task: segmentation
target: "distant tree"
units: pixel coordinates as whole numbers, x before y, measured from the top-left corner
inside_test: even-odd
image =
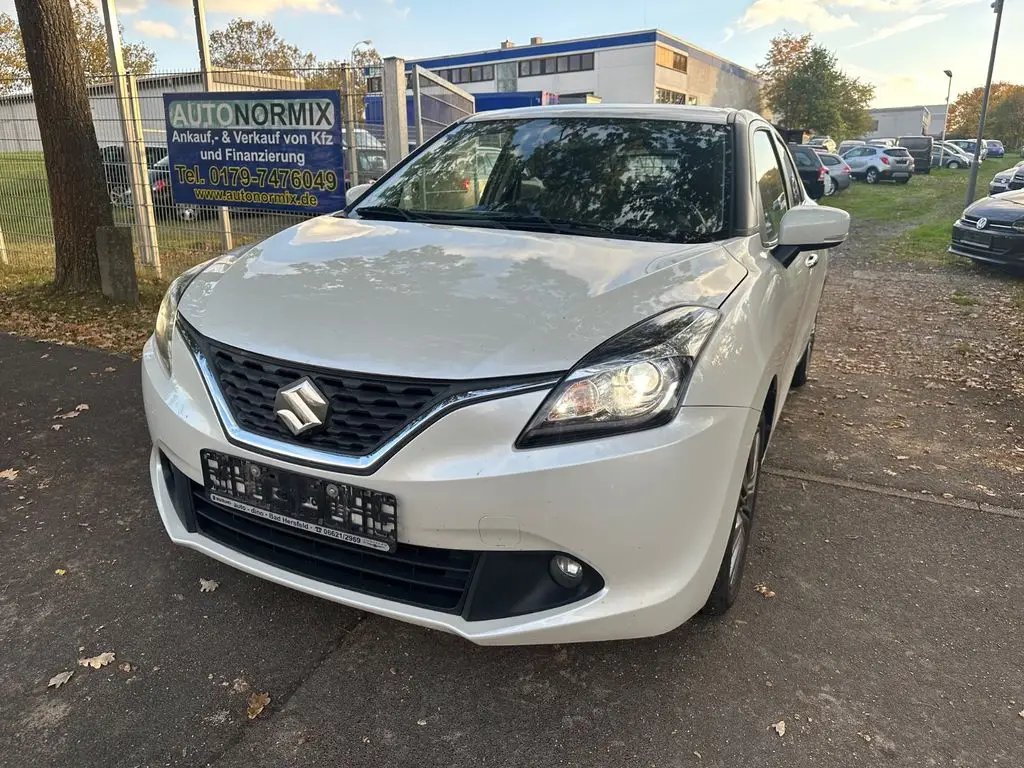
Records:
[[[1015,150],[1024,145],[1024,85],[1014,85],[1006,88],[1001,94],[997,102],[990,108],[986,124],[986,136],[1000,139],[1009,150]]]
[[[835,55],[825,47],[814,43],[811,34],[795,36],[787,32],[773,38],[764,61],[758,68],[762,83],[762,99],[778,121],[790,128],[806,128],[838,138],[845,138],[865,132],[871,123],[866,109],[874,94],[874,86],[852,77],[843,72]]]
[[[85,75],[91,78],[110,74],[110,67],[105,26],[99,9],[94,0],[72,0],[70,4],[75,36]],[[0,13],[0,94],[29,89],[29,74],[21,32],[17,20],[6,13]],[[155,53],[143,44],[122,42],[122,51],[127,71],[138,75],[152,73],[156,59]]]
[[[53,220],[55,251],[55,289],[65,291],[99,291],[100,275],[96,244],[97,227],[113,225],[113,217],[91,113],[80,49],[76,39],[74,15],[68,0],[15,0],[37,114]]]
[[[969,91],[959,94],[956,99],[950,106],[947,118],[947,133],[952,136],[961,136],[971,138],[976,137],[979,124],[984,88],[980,86]],[[989,105],[989,116],[994,115],[995,109],[1004,97],[1021,87],[1007,82],[992,83]]]
[[[211,32],[209,36],[210,59],[214,65],[230,69],[250,70],[279,71],[283,74],[296,74],[294,70],[313,70],[318,64],[314,54],[303,51],[296,46],[285,42],[270,22],[259,22],[235,17],[224,29]]]

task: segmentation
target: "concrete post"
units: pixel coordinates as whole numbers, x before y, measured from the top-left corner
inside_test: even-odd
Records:
[[[8,256],[5,242],[3,234],[2,228],[0,228],[0,264],[9,265],[10,263]]]
[[[388,167],[395,167],[408,153],[408,135],[405,62],[402,58],[390,57],[383,60],[383,99],[384,121],[386,152]]]
[[[154,268],[157,276],[161,276],[161,265],[155,215],[151,189],[149,182],[148,159],[146,154],[136,76],[130,73],[126,78],[128,100],[126,108],[133,135],[131,156],[126,155],[126,159],[136,167],[137,171],[133,176],[132,201],[139,232],[140,262]]]
[[[350,188],[360,184],[358,168],[355,112],[356,99],[355,88],[356,80],[353,63],[344,70],[344,76],[343,80],[345,89],[344,98],[345,109],[344,118],[345,135],[343,144],[344,156],[343,160],[348,170]]]
[[[414,65],[412,74],[413,82],[413,99],[416,142],[417,147],[421,146],[424,142],[423,119],[423,114],[420,84],[420,65]]]

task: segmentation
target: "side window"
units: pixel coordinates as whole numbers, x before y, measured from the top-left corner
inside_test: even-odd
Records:
[[[771,138],[765,130],[754,132],[753,145],[753,166],[763,213],[764,240],[767,245],[777,240],[781,218],[789,208],[784,178]]]

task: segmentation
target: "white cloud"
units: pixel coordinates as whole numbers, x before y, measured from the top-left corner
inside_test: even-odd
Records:
[[[863,40],[850,46],[851,49],[872,43],[945,19],[947,14],[940,13],[938,14],[926,14],[909,17],[890,26],[883,28],[874,34]]]
[[[730,27],[726,27],[723,31],[723,37],[719,44],[725,43],[733,38],[735,34],[735,30]]]
[[[130,15],[138,13],[146,9],[147,7],[147,0],[121,0],[116,5],[116,9],[119,15]]]
[[[134,20],[131,25],[134,31],[146,38],[159,39],[175,39],[181,36],[179,30],[170,24],[162,21],[143,19]]]
[[[343,15],[342,9],[335,3],[330,0],[206,0],[206,10],[211,13],[242,14],[248,17],[263,17],[283,10],[334,15]]]
[[[849,14],[835,14],[823,3],[816,0],[754,0],[737,23],[745,30],[754,30],[785,21],[796,22],[805,26],[816,32],[832,31],[857,25]]]

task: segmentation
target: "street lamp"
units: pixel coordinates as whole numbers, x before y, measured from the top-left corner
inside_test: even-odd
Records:
[[[948,79],[946,103],[946,107],[944,115],[940,147],[940,168],[944,168],[944,145],[946,140],[946,136],[951,90],[952,76],[953,72],[947,68],[944,72]]]

